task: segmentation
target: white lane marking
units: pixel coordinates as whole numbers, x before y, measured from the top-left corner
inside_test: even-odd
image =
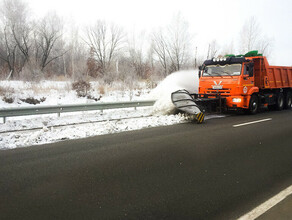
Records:
[[[272,120],[272,118],[266,118],[268,119],[264,119],[250,122],[240,124],[234,125],[233,126],[233,127],[237,127],[253,124],[263,122]]]
[[[248,213],[240,217],[238,220],[252,220],[257,218],[261,215],[263,214],[283,200],[288,196],[292,194],[292,186],[290,186],[265,202],[260,205]]]

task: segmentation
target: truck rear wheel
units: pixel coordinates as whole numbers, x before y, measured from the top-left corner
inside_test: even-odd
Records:
[[[289,91],[286,95],[285,104],[285,109],[291,109],[292,105],[292,93],[290,92]]]
[[[258,102],[258,97],[256,95],[252,95],[250,100],[248,112],[250,114],[256,114],[258,110],[259,103]]]
[[[283,109],[284,105],[284,97],[283,93],[279,93],[276,100],[276,108],[279,112],[280,111]]]

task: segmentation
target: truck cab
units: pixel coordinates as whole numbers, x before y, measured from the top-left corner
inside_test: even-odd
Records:
[[[247,109],[249,108],[250,96],[251,93],[258,92],[258,88],[255,84],[254,64],[253,60],[251,60],[241,57],[240,58],[234,57],[225,57],[205,61],[200,71],[199,90],[199,97],[211,98],[218,97],[218,95],[226,100],[226,107],[229,109],[239,109],[237,108]]]

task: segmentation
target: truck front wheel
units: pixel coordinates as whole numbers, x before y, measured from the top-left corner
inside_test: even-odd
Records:
[[[256,114],[258,110],[259,103],[258,102],[258,97],[256,95],[252,95],[250,101],[249,106],[248,113],[252,114]]]

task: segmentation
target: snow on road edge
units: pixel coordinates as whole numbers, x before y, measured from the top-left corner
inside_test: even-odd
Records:
[[[152,116],[137,118],[132,118],[120,120],[107,121],[103,122],[82,124],[73,125],[69,125],[64,127],[51,127],[50,130],[47,126],[43,126],[42,130],[30,131],[15,132],[9,133],[4,133],[0,134],[0,149],[12,149],[21,147],[25,147],[34,145],[38,145],[66,140],[78,139],[83,138],[100,135],[117,133],[120,132],[136,130],[153,127],[171,125],[179,123],[186,122],[188,118],[182,114],[178,114],[176,115],[168,115]]]

